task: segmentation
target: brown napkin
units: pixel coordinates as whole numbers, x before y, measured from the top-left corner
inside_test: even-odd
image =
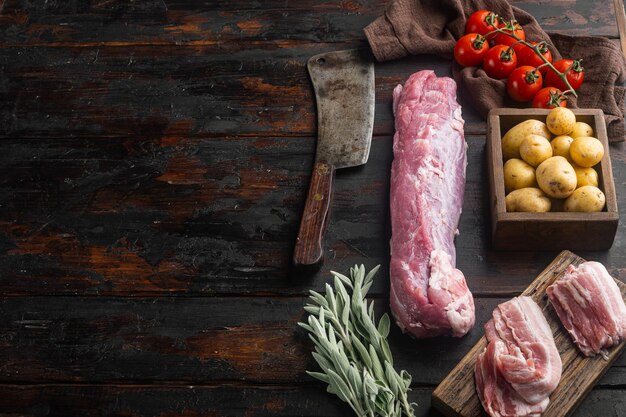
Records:
[[[614,85],[626,81],[626,66],[620,47],[604,37],[568,36],[554,33],[546,34],[530,14],[509,4],[506,0],[393,0],[384,14],[364,29],[375,58],[382,62],[403,57],[407,55],[432,54],[451,59],[454,45],[457,39],[464,35],[466,19],[474,12],[481,9],[488,9],[508,20],[515,18],[523,27],[528,41],[546,40],[556,60],[561,58],[559,51],[568,59],[583,59],[585,78],[577,100],[568,94],[568,107],[599,108],[604,111],[610,143],[624,141],[624,111],[625,87]],[[519,107],[507,98],[505,80],[490,79],[481,68],[473,67],[462,68],[454,62],[453,75],[463,96],[485,117],[490,109],[498,107]]]

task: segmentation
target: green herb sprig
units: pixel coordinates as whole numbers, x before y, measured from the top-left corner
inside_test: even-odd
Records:
[[[312,302],[304,307],[309,314],[307,323],[297,323],[307,331],[315,346],[312,355],[323,372],[306,372],[311,376],[328,384],[327,391],[336,395],[350,406],[359,417],[371,417],[380,416],[389,417],[414,416],[413,409],[414,403],[408,403],[407,393],[410,389],[411,377],[409,373],[403,370],[398,375],[393,366],[393,359],[387,340],[390,327],[389,315],[384,314],[376,327],[372,303],[365,299],[379,265],[366,274],[363,264],[359,267],[355,265],[350,271],[350,278],[331,270],[334,280],[334,289],[327,283],[325,296],[314,291],[309,291]],[[351,289],[351,295],[347,292],[346,287]]]

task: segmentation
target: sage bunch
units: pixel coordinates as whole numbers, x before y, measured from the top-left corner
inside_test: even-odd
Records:
[[[413,403],[409,403],[407,396],[411,381],[409,373],[403,370],[398,374],[393,366],[393,360],[387,339],[390,328],[390,320],[388,315],[384,314],[376,326],[373,308],[375,303],[366,301],[366,295],[372,284],[379,265],[366,274],[364,266],[354,266],[350,271],[350,277],[331,271],[333,278],[333,286],[326,284],[326,295],[310,290],[310,302],[304,308],[309,314],[307,323],[297,323],[309,332],[309,336],[314,344],[313,358],[321,368],[321,372],[306,371],[309,375],[326,383],[328,392],[336,395],[350,406],[359,417],[371,417],[380,416],[389,417],[414,416]]]

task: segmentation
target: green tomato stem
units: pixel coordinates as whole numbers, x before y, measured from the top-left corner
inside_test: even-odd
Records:
[[[539,45],[532,45],[524,40],[515,35],[513,30],[511,33],[497,27],[493,30],[484,35],[486,37],[491,34],[496,32],[504,34],[513,38],[518,42],[515,43],[520,43],[528,47],[534,51],[544,62],[542,66],[546,65],[555,72],[568,87],[568,90],[562,92],[563,94],[570,93],[575,97],[579,97],[567,79],[566,73],[562,73],[555,68],[553,64],[548,61],[543,55],[540,50]],[[493,26],[493,18],[486,21]],[[490,15],[488,18],[492,16]]]
[[[475,39],[472,43],[475,49],[480,50],[483,46],[486,41],[486,38],[479,34],[478,34]]]

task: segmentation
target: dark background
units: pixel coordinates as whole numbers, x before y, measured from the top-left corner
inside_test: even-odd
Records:
[[[392,136],[391,90],[413,72],[431,67],[440,75],[450,74],[450,61],[418,56],[376,66],[376,118],[370,158],[366,166],[338,172],[331,219],[325,240],[326,258],[322,269],[310,278],[289,268],[313,160],[316,128],[314,99],[304,64],[309,56],[325,51],[366,46],[362,29],[384,11],[386,0],[358,1],[238,1],[0,0],[0,407],[0,415],[74,416],[347,416],[352,412],[303,371],[315,368],[306,335],[296,327],[309,289],[322,290],[331,270],[346,272],[354,263],[383,264],[371,292],[380,313],[388,309],[388,192]],[[429,408],[431,391],[479,338],[482,325],[496,304],[518,293],[556,256],[556,252],[498,252],[490,250],[485,157],[485,124],[466,104],[463,108],[469,152],[466,193],[457,246],[459,265],[477,299],[477,327],[463,339],[412,340],[393,327],[390,341],[397,365],[413,374],[412,400],[418,402],[417,416],[438,415]],[[607,36],[619,42],[613,4],[598,0],[560,1],[523,0],[512,3],[532,13],[547,31]],[[626,358],[611,368],[574,415],[626,416]],[[615,278],[626,279],[625,226],[622,220],[612,250],[577,254],[604,263]],[[622,219],[626,218],[626,152],[621,144],[610,148]]]

